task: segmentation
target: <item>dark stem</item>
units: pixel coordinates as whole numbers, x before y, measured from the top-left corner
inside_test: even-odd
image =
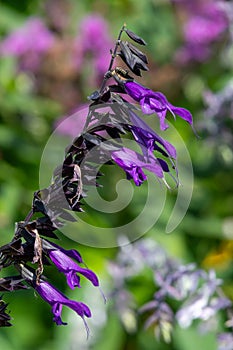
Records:
[[[111,59],[108,70],[104,77],[102,84],[99,91],[100,94],[100,96],[103,91],[105,87],[106,83],[109,78],[109,73],[111,70],[115,59],[117,55],[116,56],[118,46],[121,39],[122,34],[126,26],[126,24],[124,24],[121,29],[118,36],[115,46],[114,50],[111,54]]]
[[[27,215],[24,221],[26,224],[29,222],[34,213],[32,209],[31,209]]]

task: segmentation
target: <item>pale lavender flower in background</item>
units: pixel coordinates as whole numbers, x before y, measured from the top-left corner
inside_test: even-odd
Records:
[[[195,264],[191,264],[183,265],[176,259],[168,257],[164,249],[151,239],[144,239],[127,246],[123,246],[117,257],[116,262],[109,264],[109,270],[113,279],[113,295],[115,299],[115,303],[119,304],[119,300],[122,299],[122,289],[128,292],[127,284],[130,279],[143,273],[145,268],[150,269],[154,276],[154,288],[156,291],[152,300],[148,302],[139,308],[140,313],[148,312],[149,315],[145,323],[146,328],[153,326],[155,333],[158,338],[162,337],[166,342],[170,342],[173,328],[176,321],[183,328],[189,327],[194,320],[198,319],[204,324],[211,319],[214,320],[218,311],[227,309],[232,306],[230,300],[225,297],[220,289],[223,280],[217,278],[214,271],[207,272],[197,268]],[[134,300],[134,295],[132,291],[124,301],[125,308],[129,309],[130,305],[126,302]],[[181,302],[176,312],[168,301],[172,299]]]
[[[206,133],[207,133],[207,137],[219,146],[220,138],[222,144],[227,144],[231,146],[233,141],[233,81],[231,78],[223,88],[223,89],[215,93],[208,90],[205,91],[203,95],[203,99],[206,106],[204,113],[205,117],[203,121],[199,122],[199,129]]]
[[[203,282],[203,284],[191,298],[186,301],[176,314],[176,318],[180,326],[183,328],[189,327],[193,321],[193,320],[198,319],[205,321],[214,316],[219,310],[228,308],[232,303],[226,298],[218,294],[218,288],[222,283],[221,279],[216,278],[215,272],[212,270],[208,274],[206,279]]]
[[[227,309],[229,318],[225,323],[226,327],[231,328],[231,331],[229,332],[224,332],[219,334],[217,340],[218,338],[218,350],[233,350],[233,310],[229,308],[228,311]]]
[[[0,55],[4,56],[8,56],[8,55],[17,57],[19,60],[19,65],[21,69],[29,70],[33,70],[37,69],[40,64],[42,58],[45,53],[48,52],[54,43],[55,39],[54,35],[52,34],[41,19],[35,17],[27,20],[22,27],[18,29],[10,34],[1,42],[0,47]]]
[[[233,334],[225,332],[220,334],[219,334],[217,339],[218,341],[218,350],[233,350]]]
[[[161,337],[165,340],[168,344],[171,340],[171,333],[173,328],[174,318],[174,313],[169,305],[165,302],[161,300],[155,300],[147,303],[140,308],[139,311],[141,313],[152,311],[152,313],[148,318],[145,323],[144,327],[146,329],[154,325],[155,325],[155,335],[159,340]]]
[[[187,265],[173,266],[174,271],[170,271],[169,273],[165,274],[158,271],[155,274],[155,280],[156,284],[160,287],[159,293],[160,295],[169,296],[177,300],[182,300],[193,294],[197,289],[200,279],[205,276],[205,272],[197,268],[195,264],[189,264]]]

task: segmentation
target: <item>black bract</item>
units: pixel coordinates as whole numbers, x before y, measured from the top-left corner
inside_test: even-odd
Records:
[[[146,45],[146,42],[143,40],[145,39],[143,39],[133,32],[126,28],[124,30],[131,39],[141,45]]]

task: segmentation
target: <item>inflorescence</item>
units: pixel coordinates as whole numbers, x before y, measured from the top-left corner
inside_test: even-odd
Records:
[[[145,54],[135,46],[132,42],[142,45],[146,44],[144,40],[123,25],[114,48],[111,52],[111,60],[100,89],[89,96],[90,104],[85,126],[83,130],[66,149],[63,164],[55,168],[51,185],[34,193],[31,209],[24,220],[16,223],[15,233],[12,240],[0,248],[0,269],[13,265],[18,273],[14,276],[0,278],[0,291],[11,291],[31,287],[52,307],[53,319],[57,325],[66,324],[62,321],[61,314],[63,305],[67,306],[76,312],[86,323],[85,318],[91,317],[91,312],[87,305],[78,301],[70,300],[46,279],[45,271],[48,265],[55,265],[57,269],[65,275],[68,286],[72,289],[80,286],[80,275],[84,276],[95,286],[99,286],[99,281],[95,273],[83,265],[83,260],[79,252],[73,249],[67,250],[49,240],[57,238],[56,232],[68,221],[76,221],[72,212],[82,212],[82,199],[87,195],[88,187],[93,186],[99,186],[98,179],[101,175],[98,169],[101,164],[111,165],[115,164],[122,168],[128,180],[133,180],[136,186],[140,186],[147,178],[146,171],[153,173],[158,180],[169,186],[166,180],[167,175],[171,175],[177,185],[176,149],[172,144],[161,137],[140,118],[141,113],[146,115],[156,113],[160,122],[160,130],[168,129],[166,118],[168,113],[174,116],[178,115],[192,126],[193,122],[191,113],[185,109],[172,105],[161,92],[155,92],[135,81],[131,73],[135,76],[141,76],[141,71],[148,71],[148,61]],[[0,309],[0,326],[10,326],[10,317],[6,311],[7,305],[1,300]],[[123,141],[126,134],[140,149],[140,153],[125,146]],[[116,66],[115,62],[117,57],[123,61],[123,66]],[[128,36],[131,42],[122,40],[123,32]],[[131,99],[140,104],[140,108],[127,101]]]

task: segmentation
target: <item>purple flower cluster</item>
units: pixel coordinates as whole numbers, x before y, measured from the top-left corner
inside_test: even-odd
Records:
[[[99,286],[99,282],[97,276],[91,270],[82,267],[78,264],[83,263],[82,257],[79,252],[73,249],[67,250],[57,245],[46,240],[42,240],[42,245],[44,253],[49,257],[52,263],[56,266],[58,270],[66,276],[67,283],[70,288],[73,289],[76,287],[80,288],[80,274],[86,278],[91,281],[94,286]],[[54,316],[54,321],[58,325],[67,325],[61,319],[62,305],[66,305],[75,311],[79,316],[83,318],[87,331],[89,331],[84,319],[84,316],[91,317],[91,312],[87,305],[81,302],[77,302],[69,299],[53,286],[49,283],[42,280],[38,283],[32,282],[29,280],[29,282],[46,302],[48,302],[52,307],[52,312]]]
[[[124,147],[119,150],[112,152],[112,158],[116,164],[122,168],[126,173],[128,180],[133,179],[136,185],[139,186],[147,179],[146,175],[144,171],[147,170],[155,175],[158,179],[162,179],[168,187],[164,174],[170,173],[169,166],[166,157],[170,160],[171,164],[175,169],[176,151],[175,147],[161,137],[144,122],[134,111],[130,110],[129,115],[130,120],[129,123],[128,128],[135,140],[141,148],[143,155]],[[161,92],[155,92],[145,87],[134,81],[126,81],[123,85],[124,90],[131,98],[140,103],[142,111],[145,115],[149,114],[156,113],[160,120],[160,127],[163,131],[168,128],[168,124],[166,124],[165,120],[168,110],[174,117],[177,115],[187,122],[192,126],[193,122],[192,114],[187,109],[173,106]],[[160,156],[155,156],[154,151],[156,151]],[[165,155],[165,159],[161,158]]]
[[[72,289],[76,287],[80,287],[80,274],[91,281],[94,286],[99,286],[99,282],[95,273],[88,269],[79,265],[84,262],[79,252],[73,249],[67,250],[57,245],[39,237],[38,235],[35,236],[34,224],[29,224],[26,228],[18,227],[16,233],[17,237],[21,236],[26,242],[22,244],[18,237],[9,244],[0,248],[0,268],[8,266],[14,256],[15,265],[21,276],[15,277],[9,277],[0,279],[0,290],[11,291],[18,289],[22,289],[26,288],[24,282],[33,287],[46,302],[52,306],[53,320],[58,325],[65,325],[61,318],[62,306],[64,305],[74,310],[83,320],[88,331],[84,317],[91,317],[91,312],[87,305],[81,302],[74,301],[69,299],[50,283],[46,281],[45,277],[42,274],[44,269],[43,265],[53,263],[56,268],[66,276],[68,286]],[[39,264],[38,270],[35,270],[25,264],[24,260]],[[29,252],[34,251],[33,255]]]
[[[154,174],[159,179],[160,179],[169,187],[165,179],[165,174],[170,172],[169,165],[166,158],[170,160],[170,162],[175,169],[176,150],[173,145],[172,145],[157,134],[140,118],[135,113],[131,111],[130,116],[130,123],[128,128],[137,144],[139,145],[142,151],[142,154],[128,148],[122,147],[118,150],[112,152],[111,157],[113,161],[125,171],[128,180],[132,179],[137,186],[140,186],[147,178],[145,171],[146,170]],[[157,154],[155,155],[154,150]],[[162,159],[163,156],[165,159]]]
[[[138,108],[127,102],[121,95],[126,94],[140,103],[143,114],[158,113],[161,129],[165,130],[168,126],[165,121],[167,112],[179,116],[193,126],[192,114],[186,109],[172,105],[162,93],[153,91],[136,83],[126,70],[121,67],[113,67],[115,58],[119,56],[135,75],[140,76],[142,71],[148,71],[146,55],[130,42],[121,39],[123,32],[135,43],[142,45],[146,44],[144,40],[124,25],[121,29],[114,48],[111,52],[110,63],[100,88],[89,96],[91,102],[85,124],[82,131],[65,150],[63,163],[54,170],[52,183],[46,188],[40,189],[34,193],[31,209],[25,219],[17,223],[14,236],[10,243],[0,247],[0,269],[13,265],[19,272],[19,276],[6,278],[0,281],[0,288],[10,291],[25,288],[25,284],[33,287],[52,308],[54,319],[57,325],[65,324],[60,316],[64,305],[72,309],[85,321],[85,317],[92,316],[88,306],[80,302],[69,299],[45,279],[45,265],[53,265],[64,275],[70,288],[80,287],[81,276],[85,277],[95,286],[99,286],[98,277],[90,270],[82,265],[82,257],[75,249],[67,250],[47,240],[58,238],[54,232],[64,226],[66,222],[72,222],[76,219],[69,211],[82,212],[82,201],[91,186],[99,186],[98,180],[101,175],[97,170],[101,164],[111,165],[115,163],[125,171],[128,180],[132,179],[138,187],[146,180],[146,171],[151,172],[168,186],[165,177],[167,173],[173,177],[171,171],[175,171],[175,180],[177,184],[176,148],[156,133],[138,115]],[[117,279],[118,287],[125,283],[125,276],[129,277],[136,270],[140,271],[140,267],[146,264],[153,269],[159,290],[155,295],[155,303],[149,304],[157,308],[156,315],[152,319],[160,324],[160,334],[164,328],[164,322],[171,330],[174,314],[166,300],[167,294],[179,300],[196,292],[198,275],[186,267],[177,269],[178,264],[167,258],[161,248],[149,241],[149,245],[138,242],[138,246],[130,248],[122,266],[114,268],[122,275]],[[99,60],[103,52],[103,42],[99,39],[103,30],[108,41],[107,29],[101,18],[91,17],[82,24],[82,45],[85,52],[93,50]],[[125,147],[123,135],[128,135],[131,141],[140,149],[140,153]],[[130,302],[130,294],[120,291],[120,298],[126,303]],[[192,286],[185,289],[183,279],[187,275]],[[107,85],[107,80],[115,78],[116,85]],[[41,39],[40,50],[47,48]]]
[[[185,63],[192,61],[197,61],[201,62],[209,58],[211,51],[211,47],[213,43],[220,40],[228,25],[227,17],[226,16],[220,5],[221,1],[220,2],[212,0],[202,1],[196,1],[192,0],[188,1],[180,1],[174,0],[174,2],[180,4],[187,15],[187,19],[183,25],[184,45],[177,53],[177,58],[180,62]]]
[[[62,38],[50,29],[40,17],[32,17],[25,21],[21,27],[11,33],[3,39],[0,45],[0,56],[13,56],[17,58],[19,69],[34,72],[38,70],[44,56],[55,47],[58,42],[62,42]],[[97,81],[106,71],[108,67],[108,55],[112,42],[106,20],[97,14],[93,14],[85,17],[80,23],[77,35],[73,37],[66,38],[70,44],[65,46],[67,50],[71,50],[67,54],[74,58],[71,60],[76,70],[81,71],[86,63],[91,54],[92,76],[92,83]],[[68,18],[64,23],[69,23]]]

